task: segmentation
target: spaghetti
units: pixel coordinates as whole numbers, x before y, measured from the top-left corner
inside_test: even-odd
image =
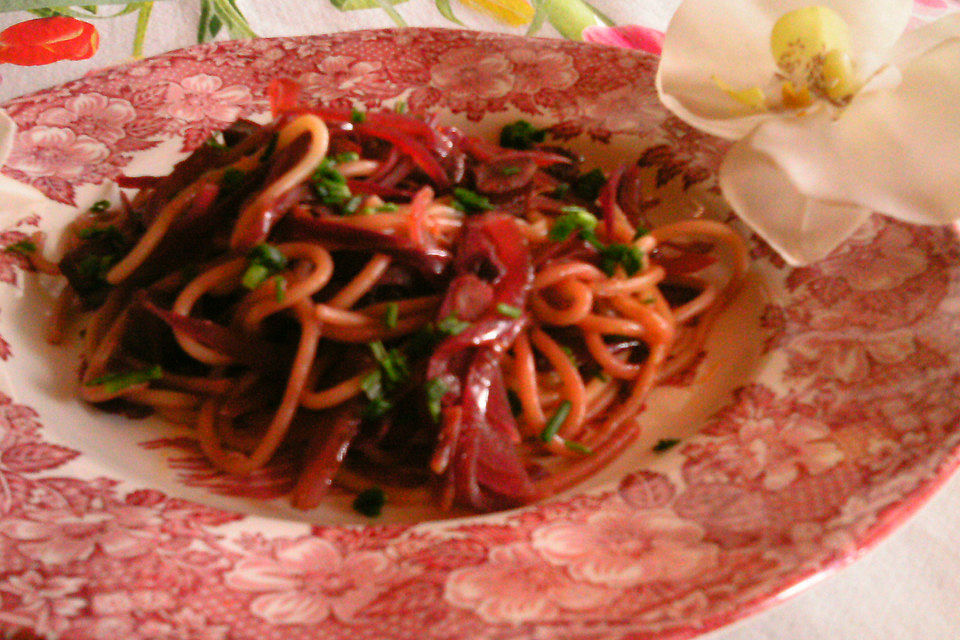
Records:
[[[488,510],[530,502],[573,485],[609,462],[638,436],[637,414],[655,382],[692,365],[714,317],[739,285],[748,263],[740,237],[723,224],[697,217],[647,231],[624,198],[637,171],[625,167],[607,177],[600,192],[588,193],[575,155],[552,147],[505,148],[408,115],[301,108],[288,102],[268,126],[239,120],[218,139],[197,149],[164,177],[121,178],[120,185],[139,189],[131,201],[77,218],[59,268],[70,284],[58,309],[97,308],[85,336],[81,394],[85,400],[107,407],[152,411],[194,427],[203,451],[214,466],[230,474],[250,474],[282,452],[302,458],[291,501],[301,509],[315,508],[333,483],[355,488],[388,483],[395,495],[431,488],[442,505]]]

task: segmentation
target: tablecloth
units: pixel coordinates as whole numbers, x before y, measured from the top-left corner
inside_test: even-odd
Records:
[[[212,39],[259,36],[284,36],[403,25],[477,29],[587,40],[653,51],[679,0],[544,0],[532,4],[524,0],[169,0],[120,4],[91,0],[91,5],[62,7],[59,0],[0,0],[0,54],[0,96],[0,101],[60,83],[110,65]],[[709,635],[710,640],[957,640],[960,632],[960,476],[947,484],[921,512],[872,552],[836,574],[820,579],[785,603]],[[67,15],[91,26],[72,34],[70,41],[48,55],[57,60],[35,66],[16,65],[37,52],[17,50],[16,26],[38,16]],[[916,21],[928,20],[960,7],[954,0],[916,0]]]

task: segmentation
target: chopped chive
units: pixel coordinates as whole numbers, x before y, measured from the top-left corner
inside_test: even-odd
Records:
[[[550,442],[557,433],[562,425],[566,420],[571,410],[572,406],[571,402],[564,400],[561,404],[554,415],[549,420],[540,435],[540,439],[545,442]]]
[[[405,354],[397,349],[386,349],[381,341],[367,343],[372,352],[388,382],[397,385],[406,382],[410,373]]]
[[[503,303],[499,303],[496,308],[499,313],[505,316],[510,317],[515,319],[523,316],[523,311],[517,307]]]
[[[334,160],[339,164],[355,161],[361,159],[358,153],[354,151],[348,151],[335,155]]]
[[[578,453],[586,455],[590,455],[594,452],[590,448],[578,442],[570,440],[564,440],[564,446],[569,449]]]
[[[104,386],[107,393],[114,393],[133,386],[158,379],[162,376],[162,368],[158,365],[154,365],[144,369],[113,373],[96,378],[86,383],[86,386]]]
[[[281,303],[285,300],[287,284],[287,280],[283,276],[277,275],[273,277],[275,297],[277,303]]]
[[[366,114],[361,110],[357,108],[353,108],[351,111],[351,122],[356,124],[363,123],[366,119]]]
[[[93,203],[90,208],[90,211],[97,212],[103,212],[108,210],[110,206],[110,201],[103,199],[105,200],[99,200]]]
[[[457,187],[453,192],[455,201],[453,207],[462,211],[475,213],[493,209],[493,205],[487,198],[468,189]]]
[[[549,232],[549,239],[556,241],[565,241],[572,233],[579,233],[582,238],[589,241],[595,239],[595,230],[598,224],[597,218],[583,207],[570,206],[561,208],[563,214],[554,221]]]
[[[642,270],[644,263],[644,254],[636,246],[629,244],[621,244],[617,243],[608,245],[600,250],[601,256],[601,268],[608,276],[612,276],[615,272],[617,266],[621,266],[629,277],[635,275]]]
[[[37,247],[35,243],[29,240],[22,240],[12,244],[4,248],[4,251],[10,253],[18,253],[24,255],[30,255],[37,251]]]
[[[386,495],[384,491],[377,487],[365,490],[357,495],[352,504],[353,509],[362,515],[372,518],[380,515],[386,502]]]
[[[512,176],[520,173],[520,168],[513,165],[509,165],[504,167],[500,169],[501,174],[505,176]]]
[[[249,251],[247,255],[250,264],[242,276],[241,282],[244,287],[253,290],[277,272],[285,268],[287,264],[287,258],[280,250],[273,246],[262,242]]]
[[[381,373],[379,369],[375,369],[371,373],[364,377],[361,383],[361,389],[365,395],[370,400],[374,400],[382,397],[383,390]]]
[[[363,196],[359,195],[354,195],[342,205],[342,212],[347,215],[352,215],[357,214],[363,201]]]
[[[204,144],[207,146],[219,149],[223,149],[228,148],[224,141],[221,132],[214,132],[205,140]]]
[[[450,314],[438,322],[436,327],[439,332],[452,336],[458,335],[471,326],[469,322],[461,321],[453,314]]]
[[[241,280],[243,286],[248,289],[255,289],[260,286],[263,282],[267,280],[272,270],[261,264],[255,263],[249,266],[244,273]]]
[[[681,442],[681,440],[673,438],[667,438],[665,439],[661,439],[651,448],[655,452],[664,452],[672,448]]]
[[[427,406],[428,410],[435,421],[439,422],[442,408],[441,401],[448,390],[446,383],[441,378],[437,377],[427,381],[425,385],[425,391]]]
[[[392,302],[387,305],[384,317],[384,321],[387,327],[392,329],[397,327],[399,311],[399,307],[396,302]]]
[[[398,210],[400,206],[395,203],[390,202],[386,202],[378,206],[374,209],[377,212],[394,212]]]

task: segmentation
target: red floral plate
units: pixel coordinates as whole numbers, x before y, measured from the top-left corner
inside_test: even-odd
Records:
[[[44,344],[39,320],[50,304],[50,282],[30,272],[16,253],[0,253],[0,631],[26,627],[47,638],[413,639],[484,638],[685,638],[753,612],[813,575],[851,560],[916,509],[957,464],[960,441],[960,245],[953,229],[909,227],[876,219],[828,259],[811,267],[792,271],[751,237],[755,262],[748,286],[722,319],[696,372],[658,388],[642,416],[644,438],[601,474],[576,490],[529,508],[481,517],[458,517],[393,503],[377,521],[362,521],[338,495],[313,513],[294,512],[278,497],[289,483],[288,470],[278,465],[241,482],[214,473],[204,462],[188,432],[154,421],[133,421],[93,411],[76,400],[76,351]],[[638,157],[650,181],[650,215],[672,215],[695,199],[717,204],[708,180],[724,148],[663,112],[651,84],[657,60],[640,54],[574,43],[442,30],[402,30],[208,44],[107,70],[3,105],[20,127],[4,174],[33,185],[58,203],[40,217],[6,211],[0,218],[0,245],[7,246],[40,229],[54,237],[79,208],[116,194],[110,180],[118,174],[164,173],[178,157],[239,116],[266,118],[265,87],[278,75],[297,79],[310,99],[345,106],[379,107],[404,100],[413,112],[440,112],[446,120],[488,134],[519,115],[550,127],[553,137],[583,150],[600,165]],[[668,452],[652,451],[661,437],[682,440]]]

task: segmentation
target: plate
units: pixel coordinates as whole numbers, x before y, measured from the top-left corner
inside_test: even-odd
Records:
[[[90,410],[75,399],[77,351],[44,344],[42,321],[53,284],[26,270],[16,253],[0,252],[0,629],[28,628],[41,636],[76,638],[350,638],[380,640],[451,638],[673,638],[694,636],[774,603],[817,575],[851,561],[920,506],[957,465],[960,437],[960,244],[953,229],[912,227],[876,218],[821,264],[790,270],[756,238],[750,238],[754,263],[748,286],[721,320],[696,371],[658,388],[641,417],[644,437],[612,465],[577,489],[529,508],[482,516],[442,514],[398,503],[373,522],[350,512],[345,495],[310,513],[294,512],[278,496],[288,479],[281,465],[241,482],[210,472],[188,433],[156,421],[134,421]],[[517,116],[550,126],[552,135],[602,165],[639,158],[648,180],[650,214],[669,216],[699,200],[725,216],[710,180],[725,146],[688,128],[660,108],[652,83],[657,61],[643,54],[569,42],[447,30],[409,29],[207,44],[110,69],[3,105],[21,128],[4,174],[33,185],[58,203],[40,217],[8,212],[0,221],[0,245],[9,246],[40,230],[53,238],[77,210],[114,193],[111,177],[163,173],[179,157],[237,117],[267,118],[266,88],[276,76],[296,79],[312,102],[373,108],[404,102],[414,113],[438,113],[444,121],[488,135]],[[660,439],[681,441],[665,453],[652,450]]]

